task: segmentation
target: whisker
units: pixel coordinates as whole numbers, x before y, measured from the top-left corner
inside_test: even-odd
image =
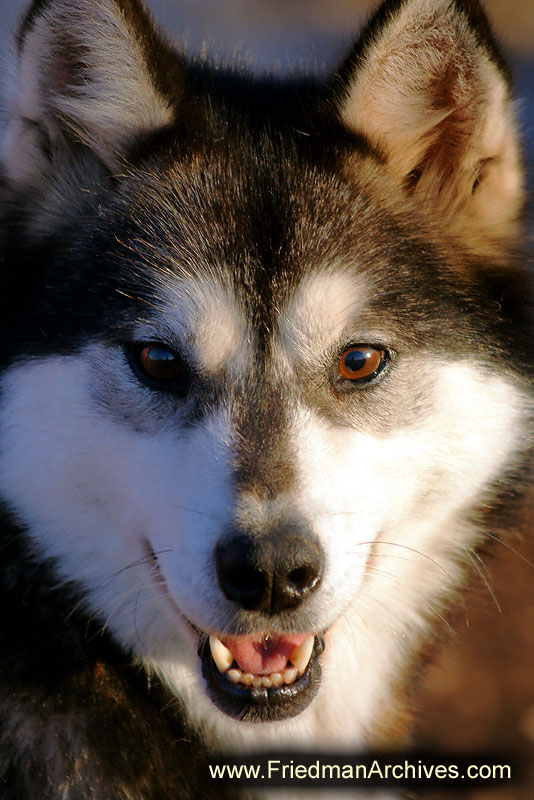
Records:
[[[517,549],[501,539],[500,537],[485,531],[484,536],[489,538],[497,542],[501,545],[507,549],[519,558],[530,567],[534,569],[534,563],[531,561],[518,550]]]
[[[454,633],[454,629],[449,622],[436,608],[433,604],[429,604],[429,607],[433,615],[437,616],[444,624],[448,628],[451,633]]]
[[[174,509],[178,509],[190,513],[195,514],[201,517],[212,519],[219,519],[218,514],[213,513],[193,508],[176,503],[172,502],[168,502],[166,505]]]
[[[361,542],[362,545],[373,545],[371,546],[383,545],[401,548],[420,556],[428,560],[440,570],[447,578],[450,583],[454,586],[454,581],[452,577],[440,563],[427,554],[421,551],[404,544],[400,543],[385,541],[381,539],[378,539],[373,541]]]
[[[115,572],[105,580],[109,583],[117,577],[132,568],[138,566],[145,564],[149,564],[153,560],[153,556],[162,554],[163,553],[168,553],[173,552],[173,548],[168,548],[156,551],[152,551],[146,555],[130,563],[124,567]]]
[[[483,563],[477,553],[473,553],[466,549],[464,551],[486,587],[490,596],[492,599],[497,609],[498,613],[502,613],[502,609],[499,603],[496,595],[481,567],[477,562],[477,559],[482,565]]]

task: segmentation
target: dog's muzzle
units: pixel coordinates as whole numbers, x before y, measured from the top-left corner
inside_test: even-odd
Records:
[[[247,615],[250,627],[254,630],[254,618],[258,621],[257,632],[252,634],[220,637],[212,636],[198,648],[209,693],[216,705],[231,716],[250,721],[278,720],[299,714],[313,698],[320,682],[321,670],[318,657],[324,648],[324,638],[313,633],[283,633],[277,630],[277,620],[291,615],[296,629],[299,610],[320,585],[323,569],[324,555],[317,537],[301,524],[283,525],[262,535],[232,529],[215,547],[215,564],[220,587],[226,598]]]

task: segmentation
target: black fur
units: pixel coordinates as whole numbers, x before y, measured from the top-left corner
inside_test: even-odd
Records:
[[[92,338],[128,345],[130,321],[160,299],[151,286],[149,239],[169,249],[178,248],[184,267],[210,271],[222,263],[231,269],[237,294],[248,311],[267,361],[276,312],[307,269],[328,260],[349,264],[357,243],[359,266],[375,289],[368,314],[377,320],[395,307],[403,352],[476,353],[490,369],[497,363],[514,381],[523,382],[530,368],[528,299],[525,295],[523,265],[515,253],[493,267],[458,248],[451,257],[434,221],[408,201],[379,196],[384,156],[362,135],[346,130],[334,110],[375,35],[402,3],[394,0],[381,6],[336,79],[327,87],[307,78],[284,84],[195,65],[188,67],[154,36],[137,1],[118,2],[144,40],[144,56],[159,89],[174,107],[174,123],[136,140],[126,155],[129,175],[114,177],[81,143],[70,141],[68,147],[91,164],[91,177],[78,205],[59,214],[47,234],[32,232],[34,198],[3,181],[1,252],[2,271],[0,358],[5,368],[22,357],[74,352]],[[185,708],[156,680],[152,681],[88,614],[80,587],[59,585],[54,563],[42,563],[31,549],[25,531],[5,509],[0,552],[1,656],[0,742],[0,796],[2,800],[89,800],[184,800],[237,798],[236,790],[213,789],[207,774],[208,751],[188,722]],[[370,424],[366,396],[331,406],[331,386],[324,378],[325,364],[318,362],[316,375],[296,375],[286,386],[264,372],[260,364],[246,385],[235,385],[225,375],[204,376],[197,386],[197,403],[188,420],[191,425],[225,398],[243,410],[239,425],[248,434],[236,457],[236,485],[262,486],[271,497],[294,480],[290,456],[283,447],[284,415],[280,396],[308,397],[322,414],[341,424]],[[378,387],[373,399],[373,425],[378,417],[384,432],[417,415],[419,400],[415,375],[403,411],[389,408]],[[454,2],[478,28],[484,46],[501,68],[504,62],[477,2]],[[19,32],[20,48],[36,20],[53,0],[34,0]],[[346,166],[355,157],[369,166],[363,178],[355,181]],[[384,265],[394,266],[395,283],[383,283]],[[143,194],[147,173],[158,194]],[[152,220],[149,238],[146,233],[147,212]]]

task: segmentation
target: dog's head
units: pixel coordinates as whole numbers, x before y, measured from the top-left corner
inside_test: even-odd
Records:
[[[11,333],[1,410],[0,491],[39,554],[52,559],[58,578],[75,583],[88,613],[148,667],[159,671],[200,716],[214,703],[235,720],[268,722],[316,714],[327,732],[350,695],[349,737],[362,738],[389,697],[393,675],[419,645],[436,610],[461,579],[462,564],[479,538],[473,517],[514,463],[525,442],[526,396],[512,249],[523,192],[513,112],[503,65],[481,11],[458,0],[385,2],[330,86],[238,78],[200,63],[189,67],[159,39],[138,2],[51,0],[33,5],[20,30],[9,123],[3,144],[8,270],[4,319]]]

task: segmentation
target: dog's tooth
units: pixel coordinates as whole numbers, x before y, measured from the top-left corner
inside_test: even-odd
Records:
[[[275,672],[270,675],[270,679],[273,686],[277,687],[283,684],[284,680],[283,676],[281,673]]]
[[[263,684],[263,678],[260,676],[254,676],[252,682],[252,686],[255,688],[260,688]]]
[[[243,673],[241,678],[241,682],[246,685],[252,685],[255,676],[251,673]]]
[[[271,677],[267,676],[263,676],[262,679],[262,686],[266,688],[270,688],[273,686],[272,682]]]
[[[243,675],[240,669],[229,669],[225,674],[226,676],[231,682],[236,683],[241,682]]]
[[[286,668],[283,673],[284,684],[290,684],[294,682],[297,676],[297,669],[293,667],[289,668]]]
[[[232,652],[222,644],[222,643],[216,636],[210,636],[209,641],[212,657],[219,671],[225,673],[230,667],[234,659]]]
[[[303,674],[310,660],[314,644],[314,636],[312,634],[299,645],[294,647],[290,655],[289,660],[297,670],[299,674]]]

